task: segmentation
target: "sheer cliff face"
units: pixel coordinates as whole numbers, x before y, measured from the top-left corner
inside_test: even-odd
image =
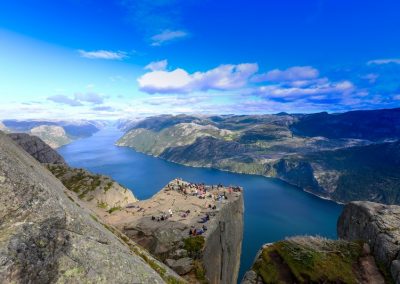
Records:
[[[390,205],[386,205],[370,202],[353,202],[346,205],[338,221],[338,234],[340,238],[350,240],[362,240],[368,243],[376,260],[384,265],[396,283],[400,283],[400,206]]]
[[[203,262],[206,272],[206,276],[210,283],[236,283],[239,270],[243,231],[243,212],[244,208],[242,194],[237,200],[222,208],[216,220],[214,230],[207,239],[203,255]]]
[[[0,257],[0,282],[4,283],[17,282],[47,283],[51,282],[74,283],[82,281],[100,283],[110,282],[129,283],[164,283],[163,279],[141,258],[135,254],[119,239],[82,209],[68,199],[64,192],[68,190],[48,171],[34,159],[11,141],[8,137],[0,133]]]

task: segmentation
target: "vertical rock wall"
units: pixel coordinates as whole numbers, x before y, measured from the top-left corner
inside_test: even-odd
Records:
[[[218,220],[212,225],[216,228],[210,228],[212,232],[207,239],[203,255],[203,263],[206,270],[206,276],[210,283],[236,283],[239,271],[241,250],[243,234],[243,213],[244,209],[243,200],[243,194],[238,199],[226,206],[222,206],[220,213],[218,215]]]

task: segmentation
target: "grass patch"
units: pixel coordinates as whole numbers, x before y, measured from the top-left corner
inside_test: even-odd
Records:
[[[116,211],[120,210],[123,208],[120,206],[115,206],[106,211],[109,213],[110,214],[111,214]]]
[[[333,241],[320,238],[314,238],[310,237],[304,238],[299,237],[278,242],[268,247],[263,250],[261,256],[252,267],[263,279],[264,283],[280,283],[283,271],[289,270],[292,278],[294,278],[296,283],[359,283],[354,270],[362,251],[362,244],[357,242],[337,241]],[[282,260],[283,264],[276,260],[278,258]]]
[[[97,201],[97,207],[103,209],[107,209],[108,207],[108,206],[107,202],[101,201]]]
[[[197,280],[204,284],[208,283],[207,279],[206,281],[205,269],[202,263],[198,260],[194,260],[193,262],[194,272]]]
[[[201,257],[201,253],[203,249],[205,242],[205,240],[203,236],[193,236],[195,237],[191,237],[184,239],[184,249],[187,250],[190,257],[197,259]]]

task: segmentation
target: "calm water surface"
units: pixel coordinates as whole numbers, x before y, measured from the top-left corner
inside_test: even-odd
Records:
[[[244,235],[239,282],[245,272],[251,265],[258,250],[262,244],[279,240],[295,235],[318,235],[336,239],[336,221],[343,207],[332,202],[320,199],[278,180],[264,177],[231,173],[210,169],[186,167],[136,152],[128,148],[114,146],[115,142],[124,134],[118,130],[111,127],[100,131],[91,137],[76,141],[59,149],[60,153],[71,166],[85,168],[93,172],[109,175],[123,185],[133,190],[135,196],[141,199],[149,198],[171,180],[177,177],[181,177],[185,180],[193,182],[203,182],[210,184],[240,185],[245,189],[244,194],[245,209],[244,220]]]

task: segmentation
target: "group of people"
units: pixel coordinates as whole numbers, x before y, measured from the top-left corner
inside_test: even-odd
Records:
[[[167,220],[173,216],[173,213],[171,208],[169,208],[168,213],[168,214],[164,212],[165,213],[163,213],[159,216],[157,217],[153,216],[150,218],[154,221],[163,221]]]
[[[189,235],[191,236],[195,236],[204,234],[207,230],[207,228],[204,224],[200,229],[197,229],[193,226],[192,225],[189,231]]]

